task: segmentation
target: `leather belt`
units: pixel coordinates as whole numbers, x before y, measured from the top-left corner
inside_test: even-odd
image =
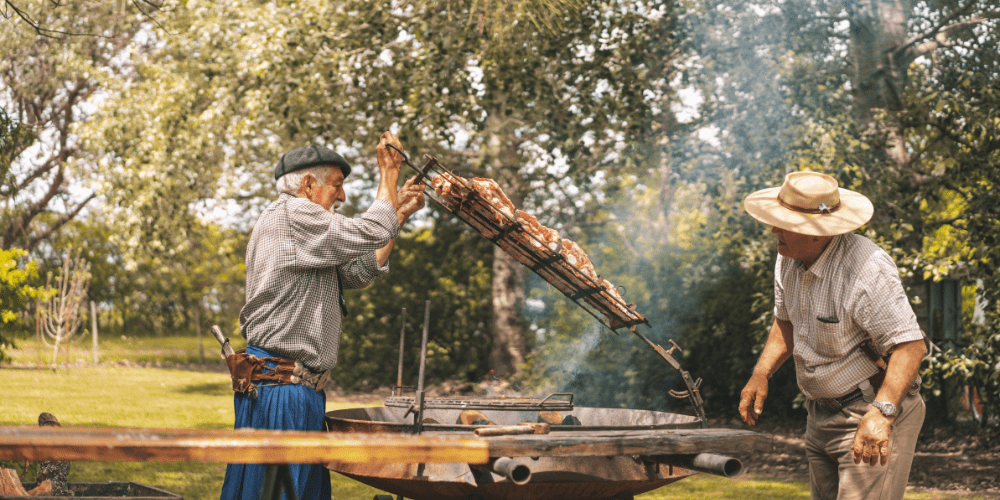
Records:
[[[832,412],[838,411],[864,398],[864,391],[859,387],[846,395],[836,398],[818,398],[813,401],[820,407]],[[872,397],[878,392],[885,378],[885,371],[880,370],[869,378],[864,382],[868,382],[873,390]]]
[[[856,389],[848,394],[839,398],[819,398],[814,400],[817,406],[832,412],[838,411],[863,398],[863,393],[861,389]]]
[[[329,381],[329,372],[317,373],[307,368],[300,361],[286,358],[273,357],[261,358],[248,354],[243,349],[226,358],[232,377],[234,391],[256,399],[257,387],[271,385],[301,384],[318,392],[322,392]],[[274,362],[277,366],[272,367],[266,366],[265,362]]]

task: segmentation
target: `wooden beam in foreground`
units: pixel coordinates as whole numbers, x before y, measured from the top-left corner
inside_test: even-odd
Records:
[[[54,427],[0,427],[0,460],[131,462],[198,462],[275,464],[280,463],[328,463],[334,461],[350,463],[457,463],[486,464],[489,460],[488,442],[480,438],[444,437],[422,435],[384,434],[376,435],[244,429],[234,430],[197,430],[141,428]]]

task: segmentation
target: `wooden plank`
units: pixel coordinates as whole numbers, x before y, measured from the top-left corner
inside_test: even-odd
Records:
[[[561,431],[546,435],[525,435],[488,437],[492,457],[533,456],[605,456],[628,455],[686,455],[704,453],[730,454],[749,451],[770,451],[772,447],[772,436],[745,430],[717,429],[694,429],[630,431]]]
[[[373,435],[243,429],[237,430],[196,430],[139,428],[48,427],[19,426],[15,427],[0,427],[0,460],[135,462],[291,463],[327,463],[333,461],[353,463],[461,463],[486,464],[489,458],[488,444],[485,440],[471,436],[441,436],[390,434]]]

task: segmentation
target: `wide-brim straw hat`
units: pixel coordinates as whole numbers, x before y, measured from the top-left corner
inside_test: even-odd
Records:
[[[817,236],[833,236],[853,231],[868,222],[873,214],[873,206],[870,200],[862,194],[839,187],[837,180],[828,175],[814,172],[803,171],[787,174],[782,186],[760,190],[747,196],[744,201],[744,209],[759,222],[785,230],[801,234]]]

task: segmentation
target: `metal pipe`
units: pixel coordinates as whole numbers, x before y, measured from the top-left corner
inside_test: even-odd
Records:
[[[523,485],[528,483],[531,479],[532,473],[528,466],[511,458],[506,457],[502,457],[495,460],[491,465],[492,471],[497,474],[504,477],[509,481],[518,485]]]
[[[735,458],[709,453],[702,453],[694,455],[673,455],[649,457],[645,457],[647,460],[663,464],[671,465],[690,470],[731,478],[738,476],[742,471],[742,465],[741,461]]]
[[[405,331],[406,319],[406,308],[403,306],[401,314],[402,322],[399,345],[399,357],[397,383],[396,385],[400,392],[403,385],[403,374],[404,352]]]

